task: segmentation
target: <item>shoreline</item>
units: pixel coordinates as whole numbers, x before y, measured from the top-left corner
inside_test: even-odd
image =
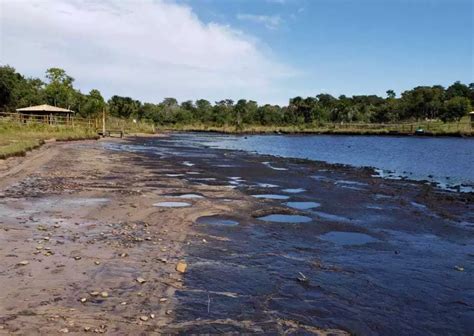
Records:
[[[376,317],[388,307],[397,308],[399,301],[384,303],[383,297],[404,300],[405,291],[422,303],[410,270],[417,269],[435,284],[457,272],[446,258],[438,261],[449,264],[428,269],[435,249],[426,256],[404,242],[399,248],[388,232],[418,236],[426,233],[461,244],[469,244],[468,232],[454,223],[467,222],[472,196],[442,191],[420,183],[373,178],[371,169],[209,148],[187,147],[161,135],[153,137],[138,137],[47,144],[21,158],[11,158],[0,174],[0,282],[5,291],[0,296],[0,332],[27,334],[97,331],[107,333],[197,333],[222,332],[259,333],[305,332],[317,335],[363,333],[385,327],[388,316]],[[350,249],[338,260],[341,250],[320,240],[320,235],[336,231],[350,231],[372,236],[376,243]],[[312,217],[316,225],[261,222],[258,218],[276,213]],[[283,194],[295,202],[317,201],[321,205],[313,210],[289,209],[283,201],[253,197],[265,193]],[[383,270],[358,264],[357,260],[371,254],[392,263],[411,266]],[[199,224],[207,216],[219,216],[239,222],[237,226]],[[384,286],[394,275],[408,281],[404,292]],[[356,324],[344,312],[348,299],[361,315]],[[155,207],[156,203],[169,201],[185,202],[191,206],[179,208]],[[446,287],[457,288],[455,297],[466,292],[464,283],[451,283]],[[466,263],[455,249],[451,255],[461,267]],[[185,273],[176,272],[177,263],[184,260],[188,266]],[[369,290],[374,299],[351,295]],[[297,281],[299,271],[309,278],[308,284]],[[439,288],[426,285],[423,293],[433,294]],[[270,160],[273,166],[287,169],[276,170],[263,163]],[[432,298],[434,310],[440,308],[437,300]],[[436,315],[424,317],[435,324]],[[459,308],[454,306],[451,314],[459,314]],[[315,295],[319,298],[316,306],[311,303]],[[396,329],[383,334],[401,334]],[[382,294],[371,289],[384,287]],[[328,311],[320,315],[315,307]]]
[[[211,127],[207,129],[195,128],[178,128],[175,129],[171,128],[165,128],[160,130],[170,133],[185,133],[189,132],[202,133],[212,133],[234,135],[305,135],[312,136],[317,135],[366,136],[379,136],[386,137],[384,136],[403,137],[444,137],[467,138],[474,138],[474,132],[467,133],[457,132],[442,132],[438,133],[434,132],[425,132],[420,134],[408,132],[392,132],[383,130],[381,131],[372,131],[368,130],[360,131],[334,131],[330,130],[326,131],[312,130],[295,130],[297,131],[274,128],[267,130],[254,130],[250,129],[246,130],[235,130],[223,128],[213,128]]]

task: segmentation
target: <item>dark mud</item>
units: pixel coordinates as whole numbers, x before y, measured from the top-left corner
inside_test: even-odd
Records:
[[[128,150],[155,158],[158,166],[163,160],[176,165],[176,171],[167,172],[191,185],[232,187],[240,191],[238,198],[222,200],[230,203],[251,198],[252,208],[246,213],[232,212],[218,215],[234,219],[238,225],[205,225],[196,223],[185,252],[189,267],[184,279],[184,288],[176,292],[178,299],[175,321],[168,331],[182,333],[222,333],[226,332],[280,334],[319,334],[321,329],[340,329],[356,335],[471,335],[474,330],[474,194],[446,192],[420,182],[375,178],[372,170],[300,160],[285,159],[234,151],[211,149],[177,135],[166,138],[132,141],[126,146],[114,144],[114,150]],[[311,220],[303,223],[267,222],[256,218],[274,214],[305,216]],[[288,202],[315,202],[316,208],[290,208]],[[265,198],[257,199],[250,196],[270,194],[289,196],[286,200]],[[183,174],[190,166],[195,175]],[[212,243],[202,244],[203,237]]]

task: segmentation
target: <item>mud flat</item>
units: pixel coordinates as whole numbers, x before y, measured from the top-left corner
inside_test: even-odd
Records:
[[[112,334],[143,334],[236,333],[342,335],[350,334],[391,335],[470,334],[474,329],[474,195],[442,191],[421,183],[374,178],[369,170],[208,148],[172,135],[160,138],[136,138],[119,141],[82,142],[49,144],[23,158],[8,159],[0,167],[0,334],[48,334],[93,332]],[[316,205],[309,207],[289,207],[290,202]],[[253,195],[283,195],[288,197],[257,198]],[[260,220],[266,218],[289,218],[277,221]],[[292,215],[305,221],[291,221]]]

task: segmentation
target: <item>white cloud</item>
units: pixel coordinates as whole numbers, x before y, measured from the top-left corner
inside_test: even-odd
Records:
[[[266,102],[280,103],[287,100],[282,85],[286,79],[296,74],[292,68],[273,59],[269,48],[256,39],[230,27],[214,23],[203,23],[194,13],[190,7],[166,1],[154,0],[115,1],[90,0],[86,1],[72,0],[0,0],[0,63],[15,66],[19,72],[41,77],[46,68],[54,66],[61,67],[74,77],[79,87],[85,92],[96,87],[108,96],[112,94],[128,95],[138,99],[155,102],[169,96],[182,100],[187,99],[206,98],[212,100],[224,98],[248,98]]]
[[[277,15],[271,16],[264,15],[244,14],[238,14],[237,17],[239,20],[250,21],[256,23],[262,24],[269,29],[276,29],[282,22],[282,21],[281,17]]]

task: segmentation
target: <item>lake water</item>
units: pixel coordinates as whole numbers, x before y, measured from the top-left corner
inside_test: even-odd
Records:
[[[463,191],[472,191],[474,184],[474,139],[464,138],[401,137],[389,136],[378,137],[372,136],[314,135],[260,135],[236,136],[213,134],[184,134],[179,136],[183,142],[188,140],[217,148],[241,150],[284,157],[299,158],[363,167],[373,167],[379,169],[378,173],[384,177],[395,178],[405,177],[416,180],[425,180],[449,187],[460,185],[464,185]]]

